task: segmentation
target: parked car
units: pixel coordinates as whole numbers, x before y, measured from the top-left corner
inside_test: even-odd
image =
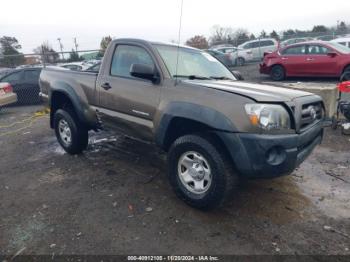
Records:
[[[84,70],[85,71],[94,72],[98,73],[100,69],[101,63],[102,62],[99,62],[95,64]]]
[[[91,65],[86,65],[81,62],[78,62],[74,63],[69,63],[61,65],[58,65],[61,67],[72,70],[77,71],[81,71],[86,69]]]
[[[235,65],[241,66],[243,65],[247,62],[252,61],[254,60],[252,51],[248,49],[239,48],[231,46],[222,46],[224,47],[219,47],[211,49],[212,50],[220,51],[221,52],[226,54],[230,54],[232,58],[234,66]]]
[[[285,40],[280,43],[280,47],[282,48],[292,44],[306,42],[314,40],[312,37],[302,37],[298,38],[293,38]]]
[[[350,49],[344,46],[334,42],[314,41],[312,42],[302,43],[291,45],[265,56],[263,61],[260,65],[260,74],[269,74],[273,80],[279,81],[287,77],[339,77],[346,71],[350,71]]]
[[[167,153],[169,179],[177,195],[188,204],[196,208],[209,209],[220,205],[238,185],[239,177],[251,178],[276,177],[291,173],[312,151],[321,142],[323,133],[324,104],[321,97],[307,92],[237,81],[231,71],[216,59],[205,52],[197,49],[134,39],[119,39],[111,42],[106,50],[99,74],[44,68],[40,76],[41,96],[50,104],[50,125],[54,130],[59,143],[68,154],[76,154],[85,150],[88,144],[88,130],[108,129],[114,130],[145,141],[152,141]]]
[[[271,38],[265,38],[267,39],[262,39],[252,40],[244,43],[238,46],[238,48],[246,50],[250,50],[252,53],[252,59],[256,61],[260,60],[264,57],[264,53],[276,51],[278,47],[278,43],[275,39]]]
[[[325,35],[317,37],[316,38],[315,40],[324,41],[330,41],[334,39],[334,35]]]
[[[33,68],[16,69],[11,71],[7,74],[1,77],[0,78],[0,82],[7,82],[12,86],[13,90],[17,95],[18,103],[20,104],[24,104],[39,103],[41,100],[39,96],[40,89],[39,86],[39,76],[42,69],[41,67],[39,68],[31,67]]]
[[[12,71],[13,70],[15,69],[12,68],[0,68],[0,77],[5,75]]]
[[[344,38],[339,38],[332,40],[331,41],[331,42],[335,42],[339,44],[341,44],[349,48],[350,48],[350,37],[342,37]]]
[[[17,96],[13,91],[13,90],[12,86],[8,83],[0,83],[0,110],[3,106],[8,105],[17,102]]]
[[[216,50],[214,50],[208,49],[210,50],[204,50],[211,55],[227,66],[230,67],[232,67],[234,64],[235,63],[233,58],[231,54],[229,53],[226,54]]]

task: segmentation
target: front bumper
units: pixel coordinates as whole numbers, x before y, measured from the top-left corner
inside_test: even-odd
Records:
[[[270,74],[270,67],[269,67],[264,63],[260,63],[259,66],[259,70],[260,74]]]
[[[316,146],[321,143],[323,136],[323,122],[321,121],[300,134],[276,135],[253,134],[241,133],[231,133],[217,132],[224,142],[228,149],[237,170],[241,176],[252,178],[261,178],[276,177],[289,174],[305,160],[311,153]]]
[[[17,97],[16,93],[8,93],[4,95],[1,95],[0,98],[0,106],[2,106],[10,104],[17,102]]]

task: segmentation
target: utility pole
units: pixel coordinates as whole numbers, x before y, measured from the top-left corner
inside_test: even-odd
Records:
[[[57,38],[57,39],[59,43],[60,48],[62,57],[62,60],[64,60],[63,47],[62,43],[61,42],[61,38]]]
[[[78,51],[78,45],[76,39],[76,37],[74,37],[74,43],[76,51],[77,53]]]

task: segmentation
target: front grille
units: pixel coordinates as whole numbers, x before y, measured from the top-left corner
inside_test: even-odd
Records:
[[[303,104],[301,109],[300,128],[300,130],[304,130],[315,123],[319,121],[323,118],[324,114],[323,103],[320,101],[317,102]]]

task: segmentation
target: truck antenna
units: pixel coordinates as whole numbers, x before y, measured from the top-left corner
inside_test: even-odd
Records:
[[[180,15],[179,27],[178,34],[178,40],[177,51],[176,68],[175,77],[176,79],[175,84],[177,84],[178,67],[179,57],[180,42],[181,38],[182,21],[183,7],[183,0],[181,0]]]

